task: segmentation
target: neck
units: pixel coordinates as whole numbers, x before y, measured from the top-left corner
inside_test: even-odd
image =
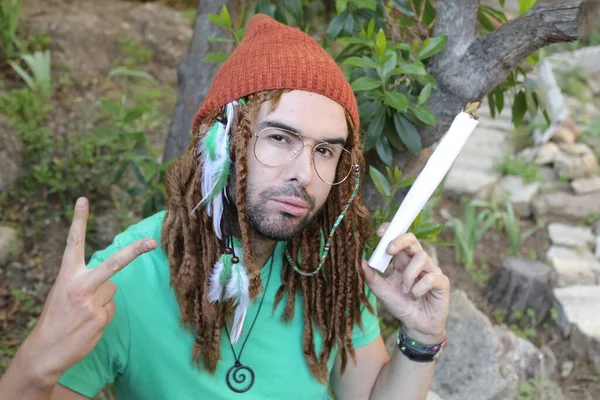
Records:
[[[277,243],[277,241],[266,238],[253,232],[251,235],[251,243],[256,265],[262,268],[265,266],[267,261],[272,255]],[[232,231],[233,235],[241,240],[241,231],[237,222],[238,220],[237,213],[234,212],[232,216]]]
[[[262,268],[266,265],[267,261],[271,256],[275,248],[277,242],[272,240],[266,239],[256,234],[253,234],[251,239],[252,247],[255,259],[256,265]]]

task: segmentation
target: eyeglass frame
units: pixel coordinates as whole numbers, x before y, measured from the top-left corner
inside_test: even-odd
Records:
[[[286,129],[277,127],[266,127],[253,135],[254,139],[253,152],[256,159],[259,163],[268,167],[279,167],[289,163],[300,155],[305,146],[309,146],[312,147],[311,156],[311,161],[314,171],[322,182],[331,186],[336,186],[345,182],[352,172],[352,166],[355,165],[352,153],[339,144],[333,144],[305,135]],[[266,164],[260,160],[256,153],[256,144],[261,135],[264,131],[274,129],[298,136],[303,144],[301,150],[297,151],[295,155],[286,162],[276,165],[270,165]],[[335,183],[330,183],[325,181],[320,175],[316,167],[314,159],[314,153],[317,146],[323,144],[338,146],[341,148],[342,152],[346,152],[350,157],[351,163],[347,174],[342,181]],[[305,137],[316,141],[318,143],[314,145],[304,143],[304,139]],[[341,160],[341,156],[338,162]]]

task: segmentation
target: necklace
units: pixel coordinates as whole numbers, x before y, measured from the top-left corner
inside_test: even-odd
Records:
[[[248,366],[241,363],[241,359],[242,353],[259,315],[267,292],[273,266],[273,262],[275,255],[273,254],[271,258],[268,276],[263,295],[260,301],[258,309],[247,335],[238,354],[236,354],[230,339],[230,335],[226,325],[225,328],[230,346],[235,360],[234,365],[229,368],[226,375],[226,383],[231,390],[237,393],[242,393],[248,391],[253,385],[255,377],[254,371]],[[249,378],[249,382],[245,383],[247,378]],[[238,387],[234,386],[235,383]]]

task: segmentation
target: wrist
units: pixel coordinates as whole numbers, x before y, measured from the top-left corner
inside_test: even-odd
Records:
[[[425,344],[436,344],[442,342],[446,337],[446,331],[444,328],[441,332],[433,334],[424,333],[414,330],[402,326],[401,329],[404,334],[409,338],[418,342]]]
[[[28,391],[33,392],[42,393],[48,390],[52,390],[58,381],[62,373],[53,369],[51,363],[44,357],[42,352],[36,350],[31,335],[21,346],[15,355],[13,362],[15,371],[19,374],[21,380],[29,386]]]

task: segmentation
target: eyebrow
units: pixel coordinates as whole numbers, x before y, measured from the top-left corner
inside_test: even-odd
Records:
[[[279,121],[267,120],[258,124],[259,131],[266,128],[275,128],[289,131],[306,137],[311,138],[320,142],[324,142],[330,144],[337,144],[343,147],[346,143],[346,139],[342,137],[337,137],[321,139],[316,139],[304,134],[299,130],[284,123]]]

